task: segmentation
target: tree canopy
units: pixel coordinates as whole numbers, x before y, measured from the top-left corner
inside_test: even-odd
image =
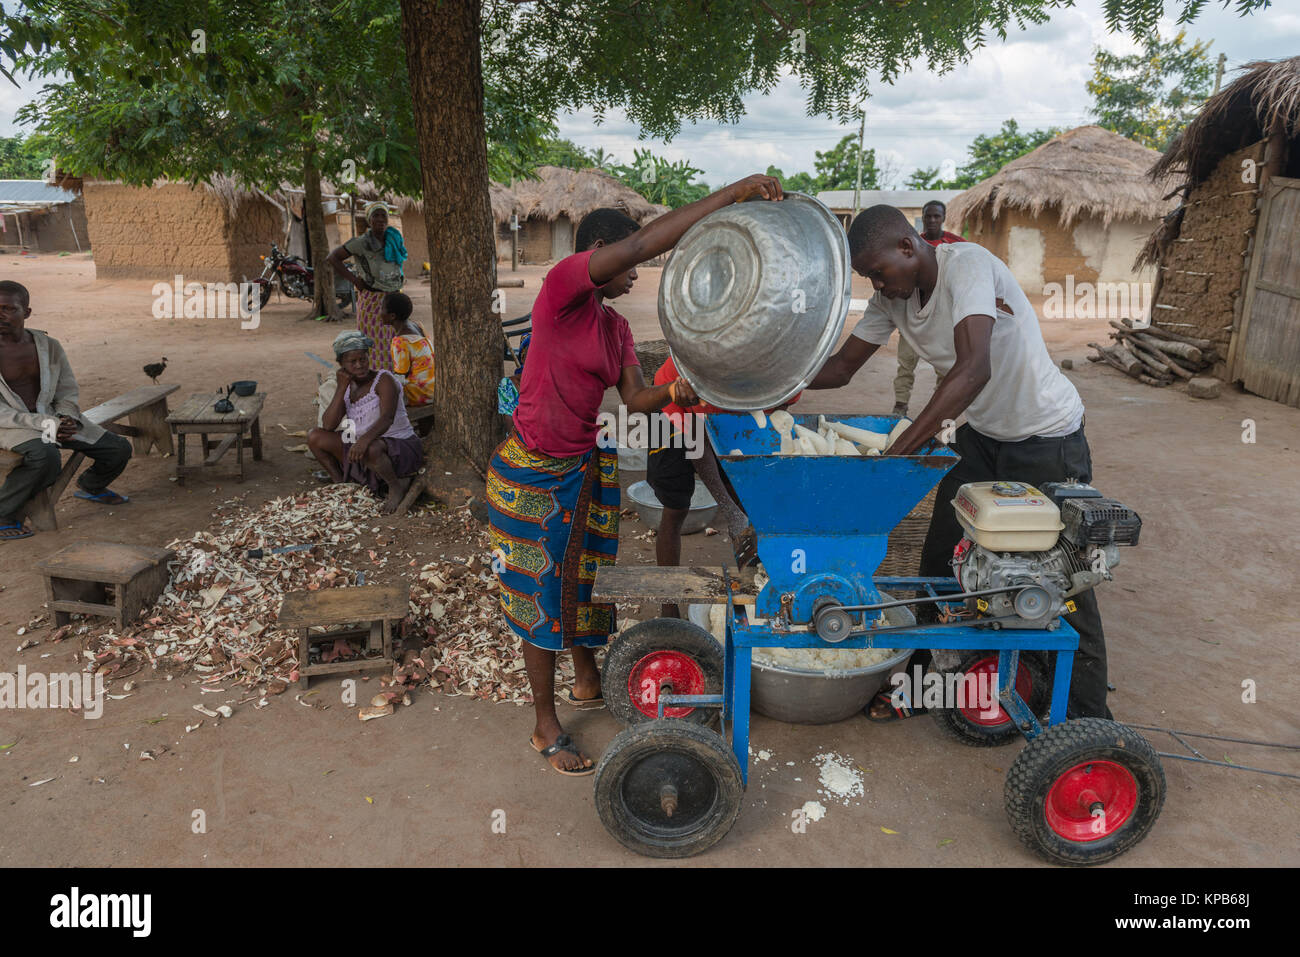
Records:
[[[1154,33],[1146,39],[1141,52],[1129,55],[1118,55],[1097,47],[1093,59],[1093,75],[1086,86],[1095,99],[1091,111],[1101,126],[1153,149],[1163,151],[1192,119],[1210,94],[1214,69],[1208,54],[1210,43],[1199,41],[1185,43],[1186,31],[1181,31],[1167,42]]]

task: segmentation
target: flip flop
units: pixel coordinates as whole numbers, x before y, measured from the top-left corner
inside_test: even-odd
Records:
[[[562,751],[570,753],[581,759],[583,756],[569,734],[565,733],[560,735],[552,745],[546,748],[539,748],[532,739],[530,734],[529,742],[530,746],[544,757],[550,767],[562,776],[571,777],[579,777],[594,774],[596,768],[594,762],[590,767],[565,770],[556,767],[549,762],[549,757]]]
[[[77,498],[88,500],[100,504],[114,505],[125,504],[131,500],[127,497],[106,489],[99,493],[92,494],[80,489],[74,493]]]
[[[8,525],[0,525],[0,541],[18,540],[34,536],[34,532],[20,524],[10,524]],[[16,532],[16,534],[9,534],[12,532]]]
[[[913,707],[906,703],[899,705],[894,704],[892,698],[892,692],[881,691],[873,698],[864,709],[864,715],[871,721],[878,723],[886,723],[906,719],[925,712],[925,707]],[[878,701],[882,701],[890,707],[890,714],[879,716],[872,714],[872,708]]]
[[[320,469],[312,472],[312,478],[319,482],[327,484],[331,482],[332,479],[328,471],[323,469]]]
[[[562,701],[580,708],[586,708],[591,709],[604,706],[603,694],[598,694],[594,697],[590,698],[579,698],[575,696],[572,687],[565,687],[558,693],[557,697]]]
[[[759,560],[757,549],[757,539],[756,532],[751,526],[740,538],[738,542],[733,543],[733,547],[738,566],[741,570],[747,567],[757,567]]]

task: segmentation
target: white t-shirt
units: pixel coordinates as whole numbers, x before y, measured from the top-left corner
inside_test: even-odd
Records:
[[[1018,441],[1034,436],[1065,436],[1079,428],[1085,408],[1076,389],[1051,360],[1042,337],[1038,317],[1005,263],[976,243],[956,243],[937,246],[938,276],[934,290],[924,307],[919,306],[919,289],[908,300],[891,300],[876,292],[852,334],[870,343],[884,345],[896,327],[914,350],[941,374],[947,374],[956,362],[954,326],[970,315],[987,315],[995,317],[990,346],[991,378],[965,411],[973,429],[998,441]]]

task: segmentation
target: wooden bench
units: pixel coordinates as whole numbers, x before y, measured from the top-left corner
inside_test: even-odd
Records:
[[[358,586],[292,592],[284,596],[278,616],[279,626],[299,631],[299,683],[304,690],[313,676],[392,668],[395,664],[392,643],[392,626],[406,617],[409,612],[409,585],[402,584]],[[335,642],[338,638],[363,638],[367,640],[360,657],[327,662],[311,663],[311,646]],[[311,628],[358,624],[352,628],[334,628],[324,633],[312,633]]]
[[[126,628],[157,600],[169,581],[168,563],[176,557],[173,549],[116,543],[81,542],[62,549],[35,566],[46,578],[48,606],[58,626],[69,624],[73,612],[113,618],[120,632]]]
[[[166,454],[172,454],[173,445],[167,419],[167,396],[178,389],[179,385],[151,385],[140,387],[82,412],[82,418],[111,432],[131,438],[135,455],[146,455],[155,445]],[[85,458],[84,453],[74,452],[63,466],[55,482],[49,487],[37,493],[20,512],[19,519],[27,516],[36,530],[52,531],[57,529],[54,507]],[[23,456],[10,450],[0,449],[0,483],[21,461]],[[128,424],[120,424],[119,420],[124,418]]]

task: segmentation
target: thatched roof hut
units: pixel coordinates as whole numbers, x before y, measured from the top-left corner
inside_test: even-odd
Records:
[[[521,261],[529,263],[555,262],[574,251],[574,234],[583,217],[597,208],[608,207],[621,209],[640,223],[644,223],[667,211],[667,207],[650,203],[638,193],[603,170],[592,168],[580,170],[544,165],[536,170],[537,178],[517,180],[508,192],[514,204],[501,215],[494,198],[494,211],[499,225],[507,225],[512,212],[518,214]],[[499,231],[499,248],[509,257],[509,232],[507,228]]]
[[[638,222],[658,214],[662,209],[649,202],[638,193],[601,169],[591,168],[579,170],[543,165],[537,169],[537,178],[517,181],[513,190],[522,218],[536,218],[552,222],[563,216],[575,224],[596,208],[612,207],[621,209]]]
[[[1262,396],[1300,407],[1300,283],[1296,279],[1295,235],[1300,226],[1300,56],[1276,61],[1259,61],[1243,66],[1241,75],[1214,96],[1151,169],[1151,177],[1164,183],[1172,179],[1184,202],[1152,233],[1142,261],[1158,265],[1152,320],[1169,331],[1212,341],[1221,359],[1214,372]]]
[[[159,179],[147,187],[130,186],[114,180],[82,180],[87,232],[95,253],[96,276],[100,278],[169,278],[178,272],[195,281],[224,282],[261,273],[261,255],[267,253],[272,242],[279,243],[286,252],[306,254],[305,233],[301,220],[304,192],[300,184],[281,182],[273,192],[251,187],[231,177],[218,174],[196,185]],[[355,195],[359,205],[381,199],[395,207],[401,198],[382,194],[371,182],[361,179],[343,188],[322,180],[322,194],[326,202],[326,234],[331,246],[353,236],[357,225],[350,223],[349,194]]]
[[[1006,207],[1018,208],[1035,217],[1050,207],[1064,229],[1085,214],[1095,216],[1107,227],[1116,219],[1148,219],[1163,216],[1170,204],[1147,173],[1160,154],[1111,131],[1092,125],[1067,131],[1004,166],[998,173],[953,198],[948,208],[948,222],[961,224],[987,211],[995,217]]]
[[[1029,294],[1042,294],[1051,283],[1129,283],[1140,277],[1133,273],[1132,261],[1152,228],[1172,205],[1161,186],[1146,175],[1159,154],[1099,126],[1084,126],[1061,134],[1004,166],[998,173],[955,197],[948,205],[946,226],[987,247],[1006,262]]]

